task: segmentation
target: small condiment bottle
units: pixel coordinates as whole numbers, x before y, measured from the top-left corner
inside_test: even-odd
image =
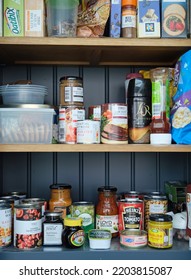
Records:
[[[137,0],[122,0],[122,37],[129,38],[136,38],[137,36]]]
[[[169,119],[170,113],[170,108],[169,85],[169,69],[167,68],[157,68],[150,70],[150,74],[152,83],[152,114],[151,131],[150,140],[151,144],[171,144],[172,139],[171,134],[171,127]]]
[[[57,246],[58,245],[62,245],[62,234],[63,228],[62,211],[54,212],[48,211],[46,211],[44,212],[45,220],[42,225],[43,233],[43,245],[53,245]]]
[[[72,203],[71,194],[71,185],[67,184],[54,184],[50,186],[51,192],[51,197],[49,201],[49,210],[52,211],[62,211],[62,218],[63,218],[69,214],[69,207]]]
[[[64,228],[62,234],[62,245],[68,248],[73,248],[73,249],[81,247],[84,244],[85,240],[85,233],[83,229],[82,228],[82,218],[76,217],[65,217],[64,220]]]
[[[106,186],[98,188],[99,195],[98,196],[98,202],[96,206],[96,229],[110,230],[112,234],[112,237],[117,237],[118,235],[118,208],[116,200],[116,194],[117,188],[115,187]]]

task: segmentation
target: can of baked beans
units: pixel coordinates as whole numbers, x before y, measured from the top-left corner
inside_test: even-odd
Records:
[[[129,198],[127,199],[123,199],[119,201],[118,200],[119,216],[119,231],[123,230],[132,229],[137,229],[142,230],[144,227],[144,207],[143,200],[139,200],[138,198]]]
[[[2,201],[0,203],[0,247],[3,247],[8,246],[11,244],[12,240],[12,209],[11,205]]]
[[[24,203],[14,206],[14,246],[19,249],[31,249],[40,247],[42,244],[42,211],[41,205],[38,203]]]
[[[59,143],[74,144],[78,143],[77,142],[77,122],[85,120],[85,108],[82,106],[69,106],[65,107],[61,106],[59,110]]]
[[[89,106],[88,111],[88,119],[96,121],[100,121],[101,119],[101,105],[91,105],[93,106]]]
[[[127,144],[128,142],[128,119],[127,108],[127,104],[121,103],[107,103],[101,105],[101,143],[116,144]]]
[[[82,121],[78,121],[77,124],[77,143],[80,144],[96,144],[100,143],[100,122],[98,121],[89,120],[86,120]]]
[[[148,229],[149,216],[152,214],[163,214],[167,213],[168,209],[168,200],[165,194],[158,192],[153,192],[146,194],[144,197],[144,226],[145,230],[149,230]]]

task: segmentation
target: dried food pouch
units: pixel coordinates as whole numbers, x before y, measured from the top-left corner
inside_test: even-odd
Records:
[[[173,141],[178,144],[191,144],[191,73],[191,49],[189,51],[182,55],[178,60],[175,66],[174,81],[174,85],[176,89],[175,95],[173,97],[173,106],[171,112],[172,135]]]
[[[98,37],[103,36],[105,29],[106,24],[110,14],[110,1],[108,0],[91,0],[89,1],[85,0],[81,0],[80,2],[78,14],[77,27],[77,36],[80,37]]]

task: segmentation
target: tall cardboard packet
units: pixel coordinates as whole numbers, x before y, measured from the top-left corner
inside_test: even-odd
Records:
[[[19,37],[24,36],[24,0],[17,1],[11,0],[4,0],[4,5],[3,9],[4,13],[3,18],[3,30],[4,36],[15,37],[13,36]]]
[[[160,38],[161,34],[161,30],[160,11],[160,0],[146,0],[148,1],[142,0],[138,0],[138,6],[137,25],[137,37],[140,38]]]
[[[3,0],[0,0],[0,37],[4,36],[3,35],[3,16],[2,18],[3,12],[3,3],[2,5]]]
[[[44,37],[45,35],[45,7],[44,0],[24,0],[25,2],[25,36],[28,37]]]

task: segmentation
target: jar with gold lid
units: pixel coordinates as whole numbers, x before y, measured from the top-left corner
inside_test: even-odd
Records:
[[[65,106],[73,105],[77,106],[79,105],[83,106],[84,105],[83,96],[83,81],[81,77],[71,76],[65,76],[60,78],[59,90],[60,98],[60,105]]]

